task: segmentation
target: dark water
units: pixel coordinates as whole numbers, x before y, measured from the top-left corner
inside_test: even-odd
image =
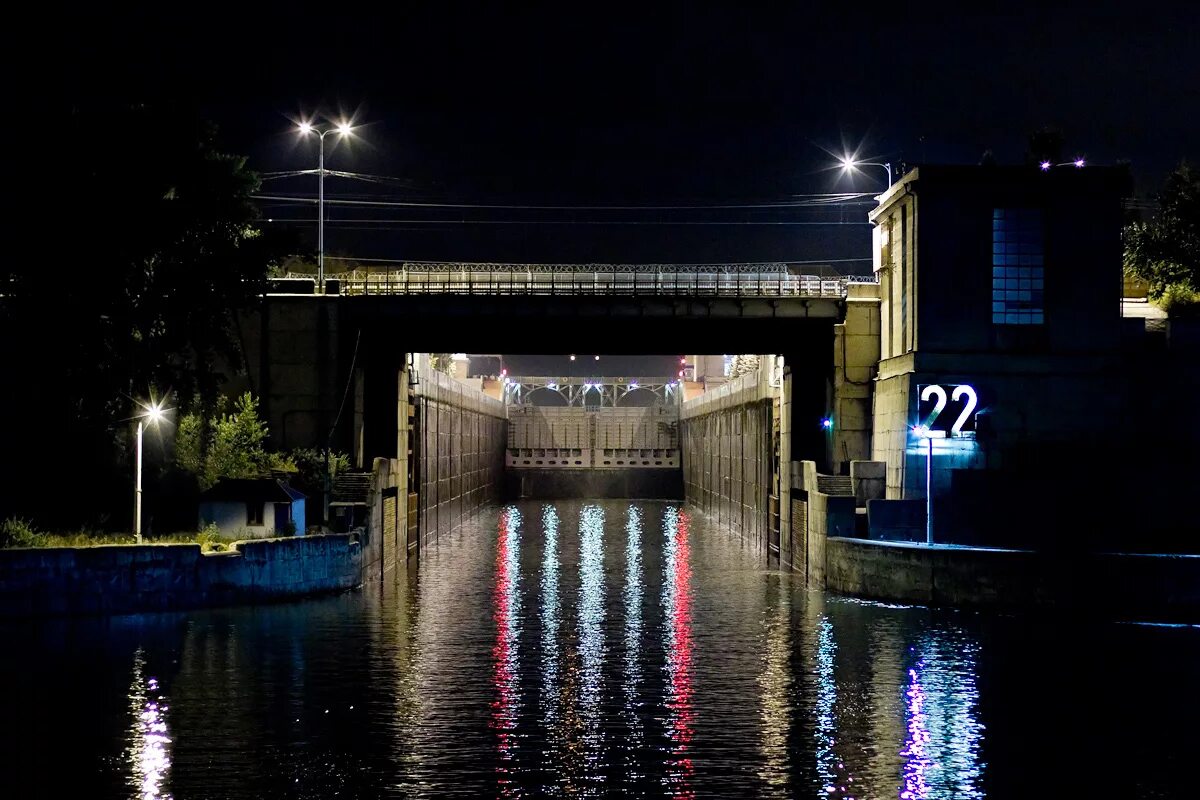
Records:
[[[425,551],[419,574],[356,594],[281,606],[2,627],[2,797],[160,797],[193,798],[582,795],[848,797],[1196,797],[1200,791],[1200,630],[945,612],[870,604],[806,592],[797,578],[765,568],[763,553],[694,513],[661,502],[525,503],[489,514]]]

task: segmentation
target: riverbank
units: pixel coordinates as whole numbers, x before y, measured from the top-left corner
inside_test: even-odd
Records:
[[[175,610],[274,601],[348,590],[361,584],[362,558],[359,540],[351,534],[331,534],[233,542],[228,551],[204,552],[200,544],[160,544],[19,548],[0,550],[0,617],[17,617],[131,613]]]

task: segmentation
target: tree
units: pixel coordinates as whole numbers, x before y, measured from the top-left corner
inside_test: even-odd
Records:
[[[290,470],[295,468],[285,457],[267,452],[265,447],[268,431],[266,424],[258,417],[258,402],[248,391],[234,401],[232,411],[224,413],[225,402],[222,397],[217,404],[217,411],[205,425],[200,412],[189,412],[179,419],[176,443],[176,464],[182,469],[195,475],[201,489],[207,489],[223,478],[252,478],[267,475],[274,469]],[[204,434],[205,428],[209,432],[207,438]]]
[[[223,478],[255,478],[278,472],[289,472],[292,486],[311,496],[319,496],[324,489],[326,463],[325,452],[319,449],[296,449],[286,453],[267,452],[266,445],[269,429],[258,413],[258,402],[249,392],[234,400],[231,411],[225,412],[229,402],[223,397],[218,399],[215,412],[206,420],[196,410],[182,415],[177,424],[175,462],[179,468],[194,476],[200,489],[207,489]],[[341,472],[349,469],[349,458],[344,452],[330,452],[329,463],[331,479]]]
[[[1165,305],[1195,305],[1200,302],[1200,174],[1183,161],[1167,178],[1163,189],[1158,196],[1158,211],[1148,222],[1132,222],[1124,232],[1124,264],[1127,274],[1144,280],[1149,284],[1149,298]]]
[[[21,343],[7,352],[9,379],[0,390],[0,413],[8,419],[28,417],[33,397],[39,417],[53,423],[14,430],[7,445],[29,460],[4,478],[0,512],[71,511],[52,501],[54,483],[43,476],[67,455],[82,478],[72,506],[99,516],[112,507],[126,520],[134,401],[156,394],[199,399],[211,407],[224,375],[244,368],[234,318],[236,310],[257,302],[266,273],[291,246],[260,230],[253,198],[259,180],[240,157],[221,152],[215,145],[215,127],[188,115],[137,105],[94,109],[75,108],[44,120],[39,137],[52,154],[39,162],[39,175],[26,206],[54,224],[35,245],[35,256],[7,261],[0,297],[0,341]]]

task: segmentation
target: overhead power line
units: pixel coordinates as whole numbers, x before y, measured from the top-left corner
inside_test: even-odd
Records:
[[[394,225],[524,225],[537,226],[546,225],[569,226],[865,226],[870,225],[870,221],[822,221],[716,220],[506,220],[484,219],[401,219],[379,220],[366,219],[342,220],[325,218],[325,227],[360,227],[364,228]],[[313,224],[316,220],[268,218],[269,223]]]
[[[384,200],[325,199],[324,204],[332,205],[378,207],[437,208],[496,210],[583,211],[682,211],[768,209],[776,208],[783,209],[827,206],[860,202],[867,204],[865,199],[876,195],[865,193],[803,196],[807,199],[766,203],[678,205],[547,205],[515,204],[477,204]],[[309,204],[318,204],[317,197],[272,194],[268,195],[252,195],[253,199],[274,202]]]

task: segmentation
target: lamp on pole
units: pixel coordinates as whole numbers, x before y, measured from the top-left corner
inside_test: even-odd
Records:
[[[917,425],[912,427],[914,432],[919,438],[925,438],[927,445],[926,472],[926,500],[927,522],[926,528],[927,536],[926,545],[933,545],[933,506],[932,481],[933,433],[926,425]]]
[[[148,405],[143,404],[144,413],[138,415],[138,419],[136,436],[135,475],[134,534],[137,545],[142,543],[141,525],[142,505],[142,449],[143,431],[146,423],[157,425],[164,417],[164,413],[161,403],[152,403]]]
[[[872,166],[881,167],[885,169],[887,173],[888,188],[892,186],[892,172],[890,162],[871,162],[859,161],[849,156],[844,156],[841,160],[842,168],[844,172],[848,172],[858,167],[865,166]]]
[[[308,122],[302,122],[298,124],[298,130],[301,135],[317,134],[319,142],[319,165],[317,170],[319,179],[318,204],[318,275],[317,282],[318,292],[323,293],[325,284],[324,276],[324,180],[326,172],[324,165],[324,142],[327,134],[336,133],[343,138],[352,132],[352,126],[347,122],[343,121],[332,127],[319,129]]]

